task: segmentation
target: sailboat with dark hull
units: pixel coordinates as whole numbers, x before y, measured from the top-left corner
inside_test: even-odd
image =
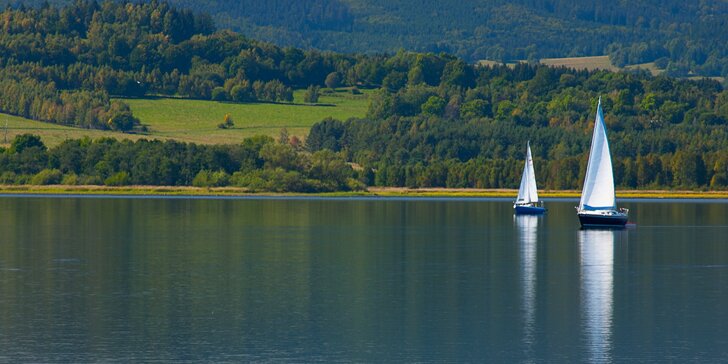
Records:
[[[527,142],[527,154],[517,199],[514,203],[515,214],[542,214],[547,210],[543,206],[543,202],[538,200],[537,188],[535,179],[535,175],[531,153],[530,142]]]
[[[585,179],[577,214],[582,227],[613,227],[620,228],[625,226],[628,220],[628,210],[623,208],[617,210],[612,165],[606,131],[606,127],[603,117],[600,98],[598,104]]]

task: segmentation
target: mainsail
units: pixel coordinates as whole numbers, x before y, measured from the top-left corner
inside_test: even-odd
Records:
[[[521,182],[516,203],[521,204],[536,202],[538,201],[537,188],[535,179],[535,175],[529,142],[527,145],[527,153]]]
[[[598,104],[586,175],[579,206],[579,210],[614,210],[616,206],[612,166],[604,119],[601,107],[601,97]]]

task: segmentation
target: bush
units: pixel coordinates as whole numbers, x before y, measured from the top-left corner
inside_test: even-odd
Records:
[[[63,176],[61,183],[61,184],[66,185],[75,185],[79,184],[79,180],[78,176],[74,173],[70,173]]]
[[[234,127],[234,122],[230,114],[225,114],[223,123],[218,124],[217,127],[221,129],[226,129]]]
[[[320,86],[310,85],[307,89],[304,95],[304,102],[307,103],[317,103],[319,98],[320,92]]]
[[[366,190],[366,186],[362,181],[352,178],[348,178],[346,181],[346,188],[351,191],[364,191]]]
[[[230,176],[225,172],[221,170],[215,172],[208,170],[200,170],[194,178],[192,182],[193,186],[200,187],[216,187],[225,186],[229,185],[230,181]]]
[[[30,182],[34,185],[45,185],[60,184],[62,177],[62,173],[57,169],[44,169],[32,177]]]
[[[211,97],[212,101],[227,101],[228,97],[227,93],[223,87],[217,87],[212,90]]]
[[[327,75],[325,82],[326,86],[330,88],[330,89],[334,89],[340,86],[341,81],[341,77],[338,72],[332,72]]]
[[[0,184],[5,184],[7,185],[16,183],[17,177],[15,173],[11,171],[4,171],[0,176]]]
[[[128,185],[131,183],[131,179],[128,173],[124,171],[121,171],[109,177],[105,180],[104,179],[104,184],[108,186],[123,186]]]

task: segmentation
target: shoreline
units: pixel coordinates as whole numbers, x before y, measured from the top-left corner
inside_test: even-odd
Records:
[[[414,189],[398,187],[372,187],[365,191],[314,193],[282,192],[252,192],[240,187],[214,187],[210,188],[186,186],[121,186],[117,187],[109,186],[85,185],[0,185],[0,194],[9,195],[114,195],[118,196],[129,195],[170,196],[312,196],[335,197],[455,197],[459,198],[470,197],[476,198],[480,197],[515,198],[518,191],[514,189],[480,189],[458,188],[428,188]],[[617,198],[676,199],[728,199],[728,191],[651,190],[617,190]],[[581,192],[577,190],[541,190],[538,194],[544,198],[578,198]]]

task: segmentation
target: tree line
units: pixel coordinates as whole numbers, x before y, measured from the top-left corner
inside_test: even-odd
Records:
[[[424,82],[413,83],[408,75],[393,90],[383,88],[371,96],[367,118],[342,121],[328,119],[314,125],[306,141],[311,151],[328,149],[345,153],[350,160],[373,171],[368,183],[381,186],[515,188],[520,178],[526,141],[531,140],[538,179],[543,187],[558,189],[579,189],[585,170],[597,99],[601,95],[614,163],[616,185],[625,188],[728,188],[728,93],[717,82],[708,80],[688,81],[637,73],[588,72],[523,64],[511,68],[502,66],[469,68],[463,64],[448,63],[442,71],[440,86],[431,86]]]
[[[292,192],[321,192],[359,190],[364,188],[360,174],[347,163],[342,154],[327,150],[310,153],[290,143],[286,136],[278,140],[265,136],[248,138],[236,145],[201,145],[159,140],[120,141],[112,138],[67,140],[52,148],[47,148],[38,136],[29,134],[17,135],[8,148],[0,151],[0,184],[73,185],[106,185],[110,186],[141,185],[189,186],[208,187],[237,186],[254,191]]]

